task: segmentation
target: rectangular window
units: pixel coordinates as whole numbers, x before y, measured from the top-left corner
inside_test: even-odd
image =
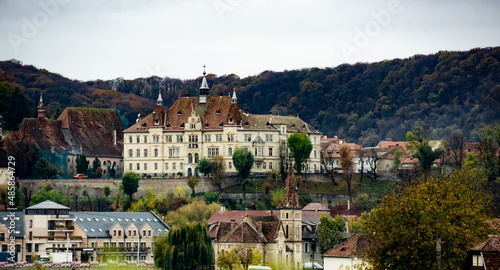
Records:
[[[116,230],[113,230],[113,236],[116,236]]]
[[[144,170],[147,170],[147,163],[144,163]]]
[[[129,135],[129,143],[132,143],[132,139],[133,140],[131,135],[130,137]]]
[[[136,165],[137,170],[140,170],[140,164],[138,162]]]
[[[231,169],[232,169],[232,162],[229,162],[228,164],[228,168]]]
[[[39,244],[35,244],[35,252],[39,252]]]
[[[165,142],[170,143],[172,142],[172,136],[170,135],[166,136],[165,137]]]
[[[148,236],[151,236],[151,230],[148,230]]]
[[[211,135],[205,135],[205,142],[211,142]]]
[[[137,143],[140,143],[140,137],[138,135],[136,138]]]
[[[144,136],[144,143],[147,143],[147,136]]]
[[[124,243],[122,242],[118,242],[118,246],[121,248],[125,247],[124,246]]]
[[[216,135],[216,141],[218,142],[222,142],[222,135]]]
[[[307,243],[304,243],[304,250],[307,254],[309,251],[309,243],[305,242]]]
[[[244,141],[247,142],[251,142],[251,135],[244,135]]]
[[[269,148],[269,156],[272,156],[273,154],[273,149],[271,148]]]
[[[483,261],[480,255],[473,255],[472,257],[473,261],[472,266],[483,266]]]
[[[176,170],[176,163],[174,161],[172,168],[174,170]]]
[[[129,149],[129,157],[132,157],[133,155],[133,150],[131,149]]]
[[[266,162],[263,162],[263,169],[266,169]]]
[[[230,134],[226,136],[228,137],[227,138],[228,142],[233,142],[234,140],[234,135]]]
[[[147,157],[148,156],[148,152],[147,149],[144,149],[144,157]]]
[[[118,235],[120,238],[121,234],[121,230],[118,230]]]
[[[146,236],[146,230],[143,230],[143,236]]]
[[[29,228],[32,228],[33,224],[33,220],[29,220]]]
[[[183,170],[183,163],[180,163],[180,170]]]
[[[132,170],[132,163],[129,163],[129,170]]]
[[[157,157],[158,157],[158,149],[154,149],[154,156]]]
[[[136,236],[136,230],[133,231],[133,236]]]
[[[111,246],[112,248],[116,247],[116,242],[111,242]]]
[[[158,163],[154,163],[155,170],[158,170]]]
[[[168,167],[168,163],[165,163],[165,170],[168,170],[169,166]]]
[[[230,148],[232,147],[228,148],[228,155],[231,156],[232,156],[232,148]]]
[[[272,170],[272,162],[269,162],[269,169]]]
[[[181,135],[177,135],[177,142],[183,142],[183,136]]]
[[[137,149],[137,157],[140,157],[140,149]]]
[[[273,135],[266,135],[266,142],[273,142]]]

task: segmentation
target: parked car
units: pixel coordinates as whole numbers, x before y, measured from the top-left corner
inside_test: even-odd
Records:
[[[72,177],[75,179],[83,179],[84,177],[85,176],[81,173],[79,173],[74,176]]]

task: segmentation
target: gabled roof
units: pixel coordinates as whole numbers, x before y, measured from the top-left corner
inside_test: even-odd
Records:
[[[275,215],[257,216],[251,216],[247,215],[239,222],[220,222],[216,236],[216,241],[221,242],[243,242],[247,243],[252,242],[275,242],[279,231],[279,227],[281,224],[280,220]]]
[[[467,263],[469,266],[472,258],[470,258],[472,254],[481,254],[484,261],[484,269],[500,269],[500,235],[488,235],[488,239],[473,247],[468,250]]]
[[[329,212],[330,210],[329,208],[320,203],[309,203],[309,204],[305,206],[302,210],[303,211],[324,211]]]
[[[126,229],[132,224],[139,230],[143,228],[147,223],[151,226],[153,231],[153,235],[157,235],[168,232],[169,226],[160,219],[152,212],[70,212],[70,217],[74,219],[75,224],[87,234],[87,237],[91,238],[95,237],[97,238],[102,237],[106,238],[111,236],[110,231],[117,223],[123,228]]]
[[[65,209],[69,210],[70,208],[68,207],[57,203],[49,200],[47,200],[45,201],[32,206],[26,208],[26,210],[43,209]]]
[[[25,118],[22,122],[18,131],[22,137],[26,136],[32,138],[36,143],[40,149],[46,152],[50,152],[61,153],[67,152],[68,153],[72,151],[71,147],[66,140],[62,131],[62,125],[61,121],[55,120],[41,119],[29,118]]]
[[[364,236],[359,236],[355,235],[347,239],[347,240],[335,247],[322,254],[323,257],[339,257],[343,258],[348,257],[363,257],[366,252],[368,248],[368,242]]]

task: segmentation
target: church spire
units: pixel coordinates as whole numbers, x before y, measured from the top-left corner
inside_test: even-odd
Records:
[[[280,208],[296,209],[300,209],[299,199],[298,196],[295,191],[295,181],[296,181],[294,173],[293,167],[289,167],[287,180],[286,181],[285,191],[283,203],[281,204]]]
[[[203,65],[204,70],[203,72],[203,76],[200,88],[200,99],[199,103],[202,104],[206,103],[207,98],[209,94],[209,87],[206,78],[206,70],[205,72],[206,65]]]
[[[231,104],[232,103],[236,104],[237,102],[237,98],[236,93],[234,88],[233,90],[233,95],[231,100]]]
[[[37,107],[37,118],[40,119],[45,119],[45,106],[44,106],[42,94],[40,94],[40,98],[39,103]]]
[[[157,106],[163,106],[163,101],[161,95],[161,91],[158,96],[157,102]]]

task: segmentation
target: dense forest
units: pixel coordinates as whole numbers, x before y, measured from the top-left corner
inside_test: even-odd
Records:
[[[388,138],[404,141],[406,132],[418,124],[436,130],[436,138],[445,138],[453,129],[462,129],[468,139],[476,140],[475,131],[482,125],[500,121],[500,47],[469,50],[464,52],[444,51],[429,55],[417,55],[404,59],[396,59],[373,63],[344,64],[333,68],[312,68],[279,72],[265,71],[258,75],[242,78],[234,74],[218,76],[212,74],[206,75],[213,95],[228,94],[235,90],[243,107],[256,114],[278,113],[282,114],[295,114],[317,127],[329,137],[336,136],[367,146],[373,146],[379,141]],[[189,80],[153,77],[130,80],[119,78],[113,80],[80,82],[67,79],[43,69],[21,65],[15,61],[0,62],[0,95],[6,95],[7,88],[19,89],[16,99],[25,94],[27,110],[18,110],[26,116],[33,116],[39,93],[43,93],[49,114],[55,117],[67,106],[105,107],[118,108],[129,123],[135,120],[137,113],[151,110],[158,93],[162,93],[165,105],[172,104],[179,95],[197,95],[201,77]],[[7,126],[15,129],[22,117],[9,116]],[[10,111],[8,104],[0,103],[0,114],[9,115],[4,111]]]

